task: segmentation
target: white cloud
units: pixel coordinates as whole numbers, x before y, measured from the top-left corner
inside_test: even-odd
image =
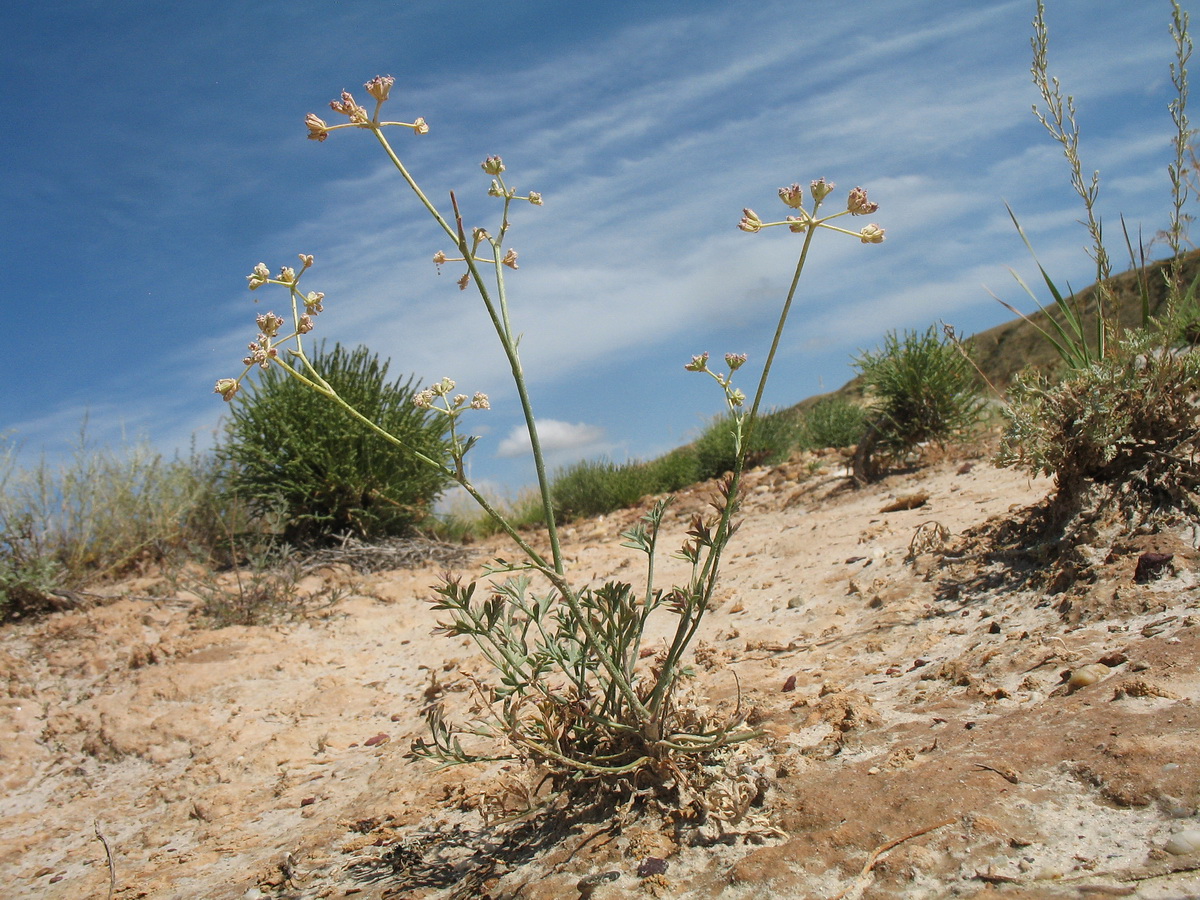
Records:
[[[574,424],[552,419],[543,419],[538,422],[538,432],[543,451],[548,455],[573,451],[573,455],[580,455],[580,451],[600,449],[605,432],[600,427],[583,423]],[[496,455],[503,458],[511,458],[530,453],[531,447],[529,436],[524,426],[516,426],[500,443]]]
[[[734,228],[743,206],[778,213],[777,186],[825,176],[843,190],[861,183],[883,206],[876,220],[889,231],[882,248],[823,234],[804,276],[780,358],[796,360],[790,379],[777,376],[779,402],[795,402],[836,371],[857,347],[874,345],[888,328],[923,327],[941,317],[974,331],[1005,315],[980,284],[1023,304],[1006,268],[1013,265],[1036,288],[1038,274],[1002,206],[1009,200],[1054,279],[1083,286],[1092,274],[1061,154],[1030,114],[1027,0],[931,9],[919,0],[839,6],[816,30],[797,18],[788,0],[764,0],[749,10],[705,2],[669,15],[630,15],[625,26],[551,42],[506,67],[503,85],[483,79],[477,67],[397,86],[392,103],[399,119],[425,115],[434,130],[424,138],[396,129],[395,147],[435,204],[447,206],[447,188],[455,189],[467,225],[494,228],[498,207],[477,164],[487,153],[503,154],[512,187],[543,192],[545,208],[517,205],[506,244],[520,251],[521,269],[506,276],[525,375],[537,399],[609,376],[605,392],[586,392],[600,408],[538,406],[605,425],[541,420],[548,454],[643,453],[692,422],[682,404],[655,414],[612,411],[618,396],[661,397],[675,390],[684,360],[703,349],[762,353],[795,261],[796,243],[785,234],[745,235]],[[290,216],[249,248],[206,318],[176,346],[167,378],[159,358],[119,374],[120,410],[92,403],[92,427],[149,429],[168,446],[216,421],[225,407],[210,391],[215,378],[236,375],[257,312],[286,305],[285,292],[247,294],[241,277],[261,256],[273,270],[304,250],[318,259],[305,284],[328,295],[314,338],[366,345],[390,361],[393,378],[415,372],[425,383],[449,375],[467,393],[485,391],[499,413],[513,396],[509,368],[477,295],[454,287],[461,270],[449,264],[438,277],[430,257],[451,247],[365,133],[341,132],[320,146],[303,141],[298,116],[286,134],[258,134],[256,162],[270,149],[306,175],[303,220]],[[1085,169],[1102,169],[1101,212],[1119,248],[1119,212],[1148,236],[1164,224],[1168,38],[1163,21],[1151,41],[1142,19],[1114,0],[1051,12],[1052,66],[1079,101]],[[7,414],[33,446],[76,430],[87,391]],[[250,206],[285,188],[283,169],[257,170],[233,186]],[[497,456],[513,459],[529,452],[522,430],[501,441]],[[221,185],[229,179],[228,154],[212,153]],[[478,452],[482,478],[507,464]],[[62,355],[66,362],[98,364],[81,351]],[[119,302],[97,294],[97,309]]]

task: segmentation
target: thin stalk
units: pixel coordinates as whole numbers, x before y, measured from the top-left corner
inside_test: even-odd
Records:
[[[550,490],[550,485],[532,406],[516,342],[511,336],[507,321],[506,296],[501,292],[502,305],[499,313],[486,287],[467,242],[462,219],[452,192],[451,201],[455,210],[457,231],[452,235],[467,264],[470,274],[485,305],[510,366],[529,436],[552,556],[554,570],[560,578],[566,574]],[[503,291],[503,278],[499,276],[498,281]],[[499,275],[500,262],[494,262]],[[499,259],[494,247],[493,257]]]
[[[424,193],[403,164],[387,140],[379,126],[370,128],[385,152],[411,189],[428,211],[452,240],[456,240],[455,232]]]
[[[817,225],[813,224],[805,233],[805,238],[789,289],[758,384],[730,482],[729,490],[714,539],[701,570],[693,580],[694,585],[703,584],[694,618],[682,615],[664,665],[661,676],[647,703],[647,707],[656,721],[674,682],[679,658],[696,633],[715,589],[721,555],[728,538],[749,446],[773,362],[785,327]]]

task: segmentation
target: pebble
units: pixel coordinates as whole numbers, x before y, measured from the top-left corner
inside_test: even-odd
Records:
[[[1072,672],[1068,681],[1068,686],[1073,690],[1099,682],[1108,676],[1111,672],[1110,668],[1102,663],[1093,663],[1080,667]]]
[[[1200,849],[1200,830],[1193,829],[1183,831],[1172,836],[1163,847],[1167,852],[1173,855],[1185,855]]]

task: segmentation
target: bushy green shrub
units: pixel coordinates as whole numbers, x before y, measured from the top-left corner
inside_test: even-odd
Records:
[[[762,415],[754,427],[746,457],[746,465],[767,465],[781,462],[802,442],[804,424],[790,411],[773,411]],[[717,477],[732,470],[736,461],[736,452],[734,444],[734,423],[728,414],[713,419],[693,445],[697,461],[697,480],[705,480]]]
[[[566,518],[577,518],[602,514],[632,505],[644,496],[655,492],[653,473],[647,464],[640,462],[618,464],[608,460],[579,462],[559,471],[553,480],[552,493],[556,513]]]
[[[978,422],[983,408],[976,371],[955,343],[943,337],[934,325],[923,333],[907,331],[901,337],[893,331],[887,333],[882,349],[861,353],[854,363],[866,383],[871,400],[869,429],[861,442],[855,469],[859,480],[871,480],[875,474],[874,454],[882,451],[895,458],[907,458],[922,442],[942,443],[965,436]]]
[[[575,518],[605,514],[614,510],[629,507],[648,495],[677,491],[698,481],[698,462],[695,450],[690,446],[676,449],[649,462],[634,461],[618,464],[608,460],[582,461],[556,472],[551,488],[556,513],[567,518]]]
[[[699,464],[694,448],[685,445],[647,463],[654,493],[673,492],[699,482]]]
[[[809,449],[842,448],[858,443],[867,428],[868,416],[864,408],[841,397],[832,396],[819,399],[803,417],[802,445]]]
[[[342,409],[275,366],[263,371],[252,390],[232,404],[227,439],[220,452],[231,465],[232,488],[257,514],[282,514],[284,539],[300,543],[320,541],[336,534],[351,533],[365,538],[403,535],[424,519],[448,481],[441,473],[397,450]],[[335,344],[330,352],[321,347],[313,356],[313,367],[358,410],[415,449],[439,460],[447,455],[446,419],[413,404],[418,388],[413,379],[387,381],[388,364],[361,347],[351,351]]]
[[[1050,383],[1038,374],[1021,376],[1011,389],[1004,413],[1008,423],[997,460],[999,464],[1055,477],[1060,500],[1070,507],[1079,504],[1090,485],[1117,486],[1143,509],[1166,506],[1196,509],[1195,488],[1200,481],[1200,465],[1196,461],[1200,415],[1200,353],[1165,350],[1150,332],[1133,332],[1111,345],[1109,354],[1088,368],[1074,370],[1060,383]]]

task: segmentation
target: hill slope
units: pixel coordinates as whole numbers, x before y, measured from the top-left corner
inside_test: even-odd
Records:
[[[979,369],[998,390],[1005,390],[1016,374],[1027,366],[1050,373],[1060,369],[1062,360],[1031,322],[1049,330],[1045,312],[1029,310],[1029,322],[1019,317],[970,337]],[[1121,324],[1126,327],[1135,327],[1140,323],[1142,306],[1138,285],[1139,271],[1131,270],[1112,277],[1111,286]],[[1151,317],[1156,318],[1164,313],[1167,296],[1166,277],[1169,261],[1165,260],[1149,264],[1141,271],[1147,282]],[[802,413],[823,397],[838,396],[859,400],[864,393],[861,380],[857,376],[835,391],[805,399],[790,409]],[[1190,285],[1200,274],[1200,249],[1183,255],[1182,282]],[[1082,300],[1082,307],[1089,322],[1094,322],[1097,295],[1094,284],[1074,295]],[[1053,305],[1052,300],[1042,284],[1029,284],[1045,305]],[[1061,290],[1067,290],[1066,284],[1058,284]]]
[[[466,640],[430,636],[436,617],[427,603],[436,568],[357,575],[334,567],[321,576],[353,592],[330,608],[275,626],[209,629],[195,615],[196,597],[157,597],[162,582],[130,583],[106,605],[0,628],[0,757],[0,880],[14,896],[59,900],[107,896],[109,876],[99,831],[113,850],[118,900],[251,900],[255,898],[485,898],[515,900],[654,898],[926,900],[947,896],[1020,900],[1132,895],[1148,900],[1200,896],[1197,856],[1163,852],[1177,832],[1200,845],[1193,817],[1200,799],[1200,591],[1195,551],[1170,535],[1096,551],[1095,580],[1054,598],[1026,588],[1003,555],[977,551],[959,535],[1043,497],[1049,485],[976,461],[951,460],[853,492],[835,470],[816,474],[803,459],[748,474],[743,527],[732,544],[719,598],[696,645],[694,690],[718,713],[742,709],[766,733],[726,766],[728,796],[760,796],[724,833],[699,819],[645,812],[622,821],[570,819],[551,832],[530,823],[488,828],[479,817],[480,800],[518,783],[498,767],[437,771],[404,758],[410,741],[425,731],[420,710],[437,698],[461,714],[487,665]],[[645,511],[635,508],[563,529],[571,569],[601,579],[623,571],[629,555],[617,535]],[[661,540],[677,546],[712,488],[684,490],[671,512]],[[1143,548],[1175,553],[1175,563],[1158,582],[1134,583],[1137,558]],[[1073,690],[1064,679],[1090,665],[1098,681]],[[664,559],[665,578],[685,575],[683,562]],[[936,538],[911,556],[920,529]],[[653,621],[647,647],[664,635]],[[497,540],[483,554],[508,552]]]

